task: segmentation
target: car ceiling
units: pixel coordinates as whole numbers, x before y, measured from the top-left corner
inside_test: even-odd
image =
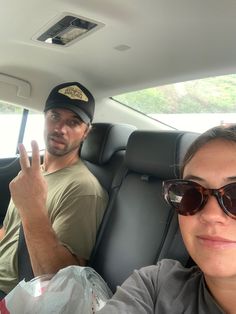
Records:
[[[22,0],[0,1],[1,6],[0,17],[0,75],[0,92],[3,100],[22,103],[41,110],[46,96],[51,88],[57,84],[66,81],[78,81],[87,86],[98,99],[138,89],[198,78],[236,72],[236,43],[235,39],[236,13],[236,1],[222,0],[177,0],[173,1],[165,0],[126,0],[52,0],[48,1]],[[55,46],[39,42],[34,39],[49,24],[65,12],[103,23],[103,27],[68,46]],[[21,99],[10,95],[14,88],[9,86],[9,81],[4,79],[4,75],[22,80],[30,86],[30,94]]]

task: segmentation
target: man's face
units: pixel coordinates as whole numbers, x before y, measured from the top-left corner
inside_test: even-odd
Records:
[[[72,152],[78,152],[81,143],[86,137],[88,133],[89,126],[82,121],[76,114],[69,110],[65,109],[52,109],[47,111],[45,115],[45,119],[44,138],[47,151],[52,155],[57,156],[63,156]]]

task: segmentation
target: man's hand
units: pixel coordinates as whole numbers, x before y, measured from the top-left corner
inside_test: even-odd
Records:
[[[5,235],[5,232],[4,227],[1,227],[0,230],[0,242],[2,240]]]
[[[51,225],[46,208],[47,190],[47,184],[41,173],[40,164],[40,158],[38,146],[36,142],[32,140],[32,160],[31,165],[26,151],[22,143],[19,146],[21,170],[17,177],[11,181],[10,186],[11,195],[14,203],[20,214],[27,246],[33,271],[35,276],[50,273],[55,273],[60,269],[70,265],[77,265],[80,263],[84,265],[84,259],[78,259],[64,246],[60,243]]]
[[[33,216],[35,211],[39,209],[46,209],[47,189],[47,184],[41,172],[40,165],[40,158],[39,149],[36,141],[32,141],[31,145],[32,149],[32,160],[31,164],[23,143],[19,145],[20,159],[21,170],[17,176],[11,181],[9,186],[11,194],[12,199],[22,218],[31,215]]]

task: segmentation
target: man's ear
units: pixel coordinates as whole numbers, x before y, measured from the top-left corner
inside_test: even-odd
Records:
[[[84,141],[86,139],[92,128],[92,126],[93,125],[89,124],[88,123],[87,128],[84,133],[83,140]]]

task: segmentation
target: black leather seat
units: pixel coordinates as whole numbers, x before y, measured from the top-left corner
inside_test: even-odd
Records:
[[[90,170],[98,179],[105,189],[109,192],[111,185],[114,175],[122,164],[124,160],[124,156],[129,136],[137,128],[133,126],[126,124],[97,123],[96,123],[93,123],[92,129],[87,138],[84,142],[81,149],[80,155],[83,160],[86,164]]]
[[[90,260],[90,266],[94,268],[104,279],[113,291],[131,274],[133,270],[147,265],[154,264],[161,258],[172,258],[180,260],[183,263],[187,263],[188,255],[182,242],[178,227],[177,216],[173,210],[165,202],[162,195],[162,180],[178,177],[178,166],[188,147],[199,134],[194,133],[175,131],[135,131],[130,136],[127,147],[125,161],[125,168],[113,181],[111,197],[108,208],[105,214],[94,250]]]
[[[131,125],[123,124],[99,123],[94,123],[92,129],[87,138],[84,142],[81,149],[80,156],[87,165],[90,170],[98,179],[105,188],[109,192],[114,175],[123,164],[126,147],[130,134],[137,128]],[[31,279],[34,277],[26,244],[22,226],[21,226],[19,235],[18,258],[19,280],[25,279],[26,281]]]
[[[2,226],[6,213],[10,199],[9,183],[10,183],[13,178],[17,175],[20,169],[20,166],[19,157],[15,157],[17,158],[9,158],[1,159],[0,170],[0,193],[1,197],[0,208],[0,226]]]

